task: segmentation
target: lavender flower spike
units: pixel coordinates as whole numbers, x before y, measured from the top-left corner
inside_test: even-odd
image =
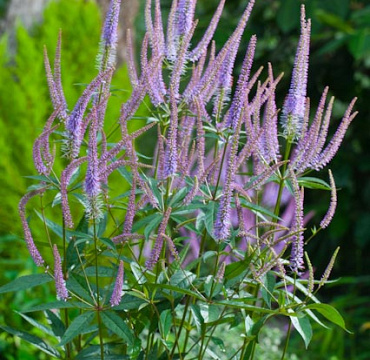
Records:
[[[93,219],[97,220],[101,218],[102,214],[101,209],[101,201],[99,196],[101,192],[101,172],[99,168],[99,164],[97,144],[97,115],[95,111],[90,129],[88,148],[88,154],[87,158],[88,162],[85,180],[86,205],[86,214],[88,219]]]
[[[220,201],[220,205],[214,226],[214,235],[216,239],[221,240],[226,240],[229,236],[230,232],[231,218],[230,220],[231,202],[233,189],[232,184],[234,181],[236,169],[236,161],[238,148],[239,136],[242,122],[240,117],[234,134],[232,139],[232,143],[226,173],[225,185],[222,197]]]
[[[205,53],[208,46],[214,34],[217,27],[219,21],[221,17],[225,2],[225,0],[221,0],[211,21],[203,37],[194,50],[192,50],[189,56],[190,60],[194,62],[199,60],[203,53]]]
[[[301,11],[301,34],[297,50],[293,71],[291,83],[289,91],[284,103],[281,120],[284,131],[284,135],[291,141],[295,140],[301,137],[304,115],[305,117],[305,109],[307,86],[310,34],[311,23],[309,19],[306,23],[305,16],[305,8],[302,4]]]
[[[28,250],[36,265],[39,266],[43,265],[44,261],[35,244],[26,218],[26,213],[25,208],[28,201],[33,197],[39,194],[41,194],[45,191],[44,187],[43,189],[34,190],[23,196],[19,203],[18,207],[24,232],[24,235]]]
[[[54,273],[56,290],[57,294],[57,298],[61,300],[67,301],[68,297],[68,290],[67,290],[65,281],[63,275],[61,260],[57,247],[58,246],[54,244],[53,248],[54,264]]]
[[[66,155],[72,158],[76,158],[78,156],[81,144],[84,136],[83,131],[83,118],[88,105],[90,101],[91,97],[98,88],[112,75],[113,69],[111,68],[106,71],[99,73],[97,77],[87,86],[74,108],[67,120],[66,125],[67,133],[66,131],[67,141]]]
[[[97,145],[97,120],[95,115],[90,130],[90,134],[88,146],[88,157],[87,155],[88,162],[85,181],[85,192],[88,197],[95,197],[99,195],[101,191],[100,181],[99,176],[99,165]]]
[[[63,219],[67,228],[73,228],[74,224],[73,223],[72,217],[69,206],[68,199],[68,193],[67,188],[69,181],[72,177],[73,173],[83,162],[87,160],[86,156],[81,158],[75,159],[65,168],[66,169],[62,172],[60,181],[61,185],[60,193],[61,191],[61,203],[62,207]]]
[[[120,260],[119,266],[115,283],[114,289],[110,299],[110,303],[112,307],[117,306],[119,305],[122,297],[122,292],[124,277],[124,269],[123,262],[124,261]]]
[[[334,215],[336,209],[337,203],[337,196],[335,182],[331,170],[327,170],[329,171],[330,184],[331,188],[331,200],[329,208],[326,214],[320,223],[320,227],[322,228],[326,228],[330,223]]]
[[[300,191],[298,182],[295,174],[291,167],[289,170],[292,182],[293,190],[295,201],[295,215],[294,222],[292,226],[292,230],[296,234],[292,236],[292,245],[290,262],[292,271],[299,274],[304,267],[304,263],[303,259],[304,255],[303,226],[303,206],[304,198],[303,189]]]
[[[178,117],[178,111],[175,96],[171,87],[171,120],[169,132],[169,137],[165,155],[164,177],[168,177],[176,173],[177,167],[178,158],[177,147],[177,139]]]
[[[163,234],[165,234],[166,229],[170,216],[172,209],[170,206],[165,212],[163,216],[163,218],[158,230],[158,235],[151,253],[149,258],[146,262],[145,266],[149,269],[153,269],[153,268],[158,261],[163,245]]]
[[[98,69],[101,71],[113,66],[115,62],[117,41],[118,40],[117,35],[118,22],[120,7],[121,0],[111,0],[109,9],[106,17],[102,34],[101,39],[101,47],[100,51],[98,55]]]

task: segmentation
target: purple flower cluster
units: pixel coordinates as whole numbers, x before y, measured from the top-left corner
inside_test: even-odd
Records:
[[[337,151],[348,127],[357,113],[352,113],[354,100],[349,106],[334,136],[326,146],[333,99],[325,106],[328,89],[325,89],[314,118],[309,121],[309,103],[306,97],[311,20],[306,20],[303,5],[301,15],[301,32],[289,91],[282,108],[280,133],[275,91],[282,76],[276,77],[269,63],[267,79],[261,80],[262,68],[252,73],[254,55],[257,44],[257,36],[251,36],[238,79],[233,81],[234,68],[240,42],[255,2],[250,0],[234,32],[218,52],[212,39],[226,0],[221,0],[209,26],[198,44],[192,45],[192,38],[198,22],[194,19],[196,0],[173,0],[167,23],[164,27],[159,0],[147,0],[145,10],[146,33],[141,46],[140,66],[136,69],[132,40],[128,33],[128,66],[132,89],[131,97],[122,105],[119,121],[121,137],[115,144],[109,143],[104,123],[104,117],[110,94],[109,87],[113,72],[120,0],[112,0],[102,34],[98,73],[84,91],[70,113],[67,108],[60,80],[60,37],[58,43],[53,74],[45,51],[45,65],[54,111],[34,145],[34,159],[36,170],[48,180],[57,151],[50,149],[50,140],[64,131],[62,155],[70,161],[60,175],[60,196],[64,227],[73,228],[75,215],[70,207],[71,192],[85,205],[84,212],[89,223],[95,225],[106,210],[112,218],[109,182],[109,176],[119,169],[131,183],[124,219],[115,219],[111,237],[116,246],[124,246],[127,242],[151,239],[150,248],[139,252],[138,258],[146,254],[146,269],[152,270],[162,256],[181,261],[173,239],[179,232],[190,245],[190,253],[196,256],[204,250],[203,234],[219,243],[225,243],[230,254],[225,260],[231,261],[251,244],[269,251],[268,261],[256,262],[253,271],[258,278],[274,266],[281,268],[285,249],[291,248],[290,268],[297,273],[303,270],[304,199],[299,177],[306,171],[320,169],[328,164]],[[153,165],[143,164],[135,148],[135,139],[157,126],[157,141]],[[46,191],[49,185],[45,185],[22,198],[19,208],[28,248],[36,264],[41,265],[45,262],[34,244],[25,213],[25,206],[29,199]],[[147,94],[155,109],[149,123],[131,134],[127,123],[136,113]],[[272,180],[280,184],[271,210],[263,212],[260,207],[261,194]],[[63,300],[68,297],[61,270],[59,253],[54,245],[55,275],[58,296]],[[123,280],[123,264],[121,260],[110,304],[115,307],[120,302]],[[331,205],[320,226],[327,227],[335,212],[336,196],[334,179],[330,172]],[[141,232],[135,225],[135,219],[162,214],[155,225]],[[281,133],[293,150],[288,156],[282,157],[279,139]],[[291,184],[293,203],[285,207],[283,189],[286,184]],[[84,177],[79,187],[70,184],[78,171]],[[290,221],[281,215],[282,209],[291,209]],[[224,262],[220,267],[217,278],[221,282],[225,268]],[[187,215],[183,218],[177,214],[187,210]],[[63,120],[54,126],[55,118]],[[195,226],[186,226],[193,221]]]

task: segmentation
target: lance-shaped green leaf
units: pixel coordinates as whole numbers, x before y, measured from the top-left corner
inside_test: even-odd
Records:
[[[45,312],[48,320],[49,320],[53,334],[58,337],[61,338],[65,332],[65,326],[64,324],[57,314],[56,315],[53,311],[47,310]]]
[[[330,185],[328,183],[321,179],[313,177],[302,177],[297,179],[300,186],[311,189],[319,189],[326,190],[330,191],[331,189]]]
[[[55,349],[51,346],[46,343],[40,338],[36,336],[20,330],[16,330],[10,327],[6,326],[0,326],[0,328],[7,332],[20,338],[30,343],[42,351],[51,356],[54,358],[61,358],[60,353]]]
[[[162,313],[160,315],[160,321],[159,326],[160,332],[164,340],[165,339],[166,340],[171,328],[173,319],[171,311],[171,309],[169,309],[162,311]]]
[[[337,325],[346,331],[350,333],[352,333],[345,327],[345,323],[343,318],[337,310],[332,306],[328,304],[316,303],[315,304],[311,304],[305,307],[305,309],[315,310],[318,312],[328,320],[333,323]]]
[[[24,290],[43,284],[51,281],[52,277],[50,275],[46,274],[35,274],[33,275],[28,275],[20,277],[7,284],[0,287],[0,293],[4,293]]]
[[[26,309],[25,309],[20,312],[25,313],[32,312],[50,310],[58,309],[73,308],[86,308],[86,304],[80,302],[76,302],[68,301],[69,302],[61,301],[53,301],[53,302],[42,304],[36,305]]]
[[[275,287],[276,282],[276,278],[272,272],[268,272],[264,278],[263,285],[264,285],[261,289],[261,294],[268,307],[271,308],[271,300],[273,296],[273,292]]]
[[[305,315],[302,316],[302,313],[299,313],[298,316],[290,316],[291,321],[295,328],[301,336],[304,341],[307,350],[307,348],[312,338],[312,328],[308,317]]]
[[[85,312],[74,319],[73,321],[67,329],[59,344],[57,345],[62,346],[66,344],[72,340],[77,336],[84,332],[84,331],[90,324],[95,315],[94,312]]]
[[[117,335],[130,345],[133,345],[134,341],[134,337],[131,330],[121,317],[114,312],[110,311],[105,311],[100,313],[103,322],[106,327]]]

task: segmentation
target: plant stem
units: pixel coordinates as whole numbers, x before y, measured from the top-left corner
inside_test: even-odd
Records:
[[[291,332],[292,327],[292,323],[290,319],[289,320],[289,325],[286,339],[283,352],[281,359],[282,360],[284,360],[288,346]]]
[[[171,360],[174,354],[176,346],[177,347],[179,340],[183,327],[187,313],[189,307],[190,301],[190,297],[187,297],[182,318],[180,324],[178,332],[174,343],[173,348],[171,352],[170,356]],[[183,351],[185,354],[186,349],[184,346]]]
[[[219,185],[221,178],[222,170],[226,155],[228,143],[229,141],[229,136],[228,136],[225,143],[223,151],[223,153],[219,170],[217,181],[214,192],[213,197],[215,199]]]
[[[240,360],[243,360],[246,352],[248,342],[247,339],[244,339],[243,346],[242,344],[241,351]],[[240,350],[239,348],[238,352]]]
[[[100,350],[101,356],[101,360],[104,360],[104,346],[103,341],[102,326],[100,314],[101,309],[100,304],[100,296],[99,285],[98,264],[98,252],[97,241],[96,222],[94,218],[93,223],[94,247],[95,255],[95,275],[97,292],[96,301],[97,317],[98,321],[99,337]]]
[[[249,359],[249,360],[253,360],[256,348],[256,341],[253,341],[252,349],[250,358]]]
[[[287,169],[288,163],[287,161],[283,166],[282,171],[282,175],[280,179],[279,186],[278,194],[275,206],[274,212],[275,216],[279,214],[281,202],[282,194],[284,188],[285,174]],[[288,139],[285,150],[284,158],[283,160],[285,161],[289,159],[291,149],[292,145],[292,142]],[[277,222],[277,218],[273,221]]]
[[[67,265],[66,252],[67,254],[66,247],[66,229],[64,219],[63,217],[62,223],[62,227],[63,247],[63,263],[62,265],[63,269],[63,273],[65,280],[67,277]],[[69,319],[68,308],[64,308],[64,320],[66,329],[68,329],[69,325]],[[67,360],[71,358],[71,344],[67,342],[66,347],[66,358]]]

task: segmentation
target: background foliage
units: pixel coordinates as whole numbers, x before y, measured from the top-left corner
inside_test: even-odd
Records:
[[[352,125],[339,153],[331,165],[339,188],[338,201],[340,205],[331,227],[311,244],[309,251],[319,274],[336,246],[340,245],[341,249],[334,271],[334,277],[342,277],[340,281],[327,288],[325,296],[344,314],[348,328],[355,332],[351,337],[337,328],[327,333],[316,332],[308,355],[298,354],[299,359],[309,359],[366,359],[370,357],[368,348],[370,312],[366,306],[369,302],[370,273],[367,265],[370,259],[370,182],[369,115],[370,110],[367,101],[370,95],[370,5],[367,1],[333,0],[329,1],[305,0],[308,17],[312,18],[312,41],[308,92],[313,103],[317,102],[324,86],[329,84],[331,93],[337,97],[334,115],[343,113],[343,106],[354,96],[360,98],[355,108],[361,112]],[[29,184],[24,176],[34,173],[31,160],[33,139],[38,135],[51,109],[42,62],[42,48],[45,43],[52,59],[59,27],[63,29],[63,50],[62,54],[63,80],[69,104],[73,104],[82,88],[74,84],[88,82],[95,73],[95,59],[101,24],[99,9],[92,1],[62,0],[49,6],[44,16],[44,23],[34,28],[30,35],[20,25],[17,29],[17,54],[10,58],[6,48],[6,36],[1,39],[0,48],[0,144],[2,151],[0,159],[0,195],[2,202],[0,209],[0,249],[1,255],[0,266],[5,269],[0,275],[1,284],[33,269],[22,240],[16,205]],[[276,73],[284,71],[286,75],[279,87],[281,98],[287,90],[299,32],[299,15],[300,0],[258,0],[245,36],[246,41],[252,33],[257,33],[258,43],[254,69],[271,61]],[[0,304],[0,321],[19,328],[10,310],[19,308],[26,298],[30,303],[39,296],[47,299],[50,295],[47,287],[40,287],[37,291],[17,294],[13,297],[2,297]],[[227,0],[226,7],[215,42],[221,45],[233,30],[247,1]],[[10,342],[8,336],[0,334],[0,359],[42,359],[41,355],[33,358],[32,350],[16,339]],[[218,1],[199,0],[197,12],[201,28],[207,26]],[[310,203],[320,217],[326,210],[327,199],[311,198]],[[118,88],[129,89],[125,68],[117,72],[114,82]],[[113,105],[110,111],[112,122],[117,116],[118,106]],[[138,40],[144,23],[140,17],[136,20],[139,31]],[[3,16],[5,1],[0,1],[0,11]],[[294,345],[294,352],[299,352],[299,341]],[[118,92],[121,101],[126,96],[124,92]],[[243,58],[243,48],[239,55]],[[167,8],[170,2],[166,0]]]

